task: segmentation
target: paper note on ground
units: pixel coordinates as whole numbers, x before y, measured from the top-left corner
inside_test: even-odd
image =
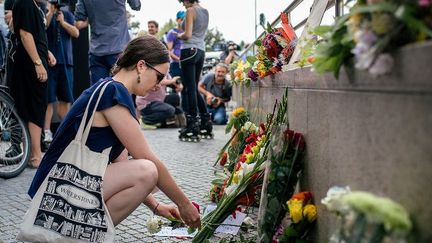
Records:
[[[174,229],[171,227],[162,227],[160,231],[152,235],[157,236],[161,236],[168,237],[166,236],[179,237],[194,237],[197,232],[196,230],[193,234],[188,234],[187,230],[189,230],[185,227],[182,227]]]
[[[235,218],[231,215],[226,218],[221,225],[217,228],[215,232],[218,233],[230,234],[235,235],[237,234],[243,221],[246,217],[246,214],[236,211],[236,218]],[[205,215],[216,209],[216,205],[215,204],[211,204],[206,207],[204,214]]]

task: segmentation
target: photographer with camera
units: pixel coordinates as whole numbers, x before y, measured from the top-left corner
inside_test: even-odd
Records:
[[[76,39],[79,35],[79,30],[74,26],[75,22],[74,16],[67,8],[68,2],[63,0],[50,0],[48,3],[48,12],[46,16],[47,26],[48,49],[53,53],[57,60],[57,65],[48,68],[48,96],[48,103],[45,116],[44,129],[44,142],[49,143],[52,141],[52,133],[50,127],[53,114],[54,103],[58,101],[57,106],[57,113],[61,120],[65,116],[74,100],[73,97],[73,65],[72,42],[72,37]]]
[[[225,103],[231,100],[232,92],[232,88],[230,82],[226,78],[226,74],[228,73],[229,69],[227,65],[223,63],[216,64],[215,73],[210,73],[203,77],[199,84],[199,92],[205,96],[207,107],[208,112],[211,114],[213,122],[218,125],[225,125],[228,119],[227,119]]]
[[[235,60],[239,58],[239,56],[236,51],[238,48],[238,47],[233,41],[229,41],[227,44],[227,47],[223,53],[221,54],[220,59],[222,61],[226,64],[228,65],[232,63]]]

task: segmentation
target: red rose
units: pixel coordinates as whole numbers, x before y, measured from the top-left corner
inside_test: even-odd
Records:
[[[303,134],[299,133],[295,133],[294,138],[294,143],[299,151],[303,151],[305,147],[306,143],[305,145],[305,140]]]
[[[220,165],[223,166],[226,164],[227,160],[227,158],[228,154],[225,152],[224,152],[220,160]]]

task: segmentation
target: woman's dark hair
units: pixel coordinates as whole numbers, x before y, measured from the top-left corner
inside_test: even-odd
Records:
[[[145,35],[136,38],[130,41],[125,48],[118,58],[118,59],[111,71],[113,75],[117,74],[120,69],[124,68],[128,70],[134,69],[139,60],[143,60],[151,65],[156,65],[165,63],[169,62],[169,53],[166,47],[159,40],[154,37],[150,35]]]

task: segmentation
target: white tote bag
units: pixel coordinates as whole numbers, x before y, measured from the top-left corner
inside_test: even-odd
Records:
[[[102,186],[103,177],[108,163],[109,148],[101,153],[91,151],[85,144],[90,131],[95,112],[104,91],[109,82],[100,84],[95,90],[89,100],[75,139],[67,147],[49,173],[33,198],[30,208],[25,215],[17,239],[32,242],[114,242],[114,226],[103,199]],[[89,106],[99,88],[101,90],[87,125],[84,124],[88,115]]]

